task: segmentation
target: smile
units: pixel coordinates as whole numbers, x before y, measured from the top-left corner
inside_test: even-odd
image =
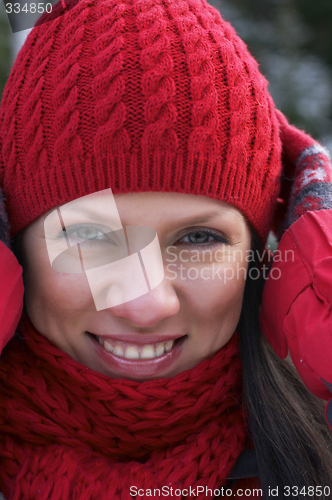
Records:
[[[98,336],[90,332],[86,332],[93,343],[91,345],[105,367],[105,374],[116,378],[123,377],[135,380],[143,380],[160,376],[172,376],[172,372],[181,354],[187,335],[170,338],[158,336],[150,336],[150,338],[143,336],[123,335],[121,339],[102,336]]]
[[[138,359],[152,359],[160,357],[167,353],[173,348],[174,340],[170,340],[165,342],[160,342],[152,344],[140,345],[131,345],[125,342],[105,340],[100,337],[96,337],[99,342],[104,348],[107,352],[111,352],[115,356],[121,358],[137,360]]]

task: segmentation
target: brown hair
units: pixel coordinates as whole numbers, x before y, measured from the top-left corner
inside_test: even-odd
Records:
[[[263,286],[262,281],[250,279],[249,272],[244,294],[242,311],[238,329],[240,336],[240,345],[243,370],[244,402],[249,421],[248,423],[255,447],[261,484],[265,498],[269,496],[269,488],[279,487],[278,498],[288,498],[297,493],[301,499],[300,489],[302,489],[302,498],[325,499],[331,498],[332,488],[332,435],[324,417],[324,403],[309,392],[300,379],[290,359],[281,360],[272,349],[260,330],[259,318],[260,302]],[[257,235],[252,238],[255,257],[260,252],[260,247]],[[258,258],[249,264],[249,269],[259,265]]]

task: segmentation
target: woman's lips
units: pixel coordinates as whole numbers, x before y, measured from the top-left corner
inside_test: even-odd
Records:
[[[186,336],[170,338],[150,337],[148,340],[143,337],[123,337],[119,340],[114,338],[97,336],[88,332],[90,337],[94,338],[93,344],[94,348],[101,359],[113,372],[112,376],[116,376],[128,378],[145,377],[156,377],[169,369],[181,354],[182,346]]]

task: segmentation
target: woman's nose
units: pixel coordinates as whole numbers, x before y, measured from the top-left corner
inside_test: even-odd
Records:
[[[164,319],[176,315],[180,308],[180,303],[176,292],[172,285],[167,280],[163,279],[163,281],[156,287],[147,293],[127,302],[109,308],[109,311],[115,316],[127,319],[135,326],[143,328],[152,327]]]

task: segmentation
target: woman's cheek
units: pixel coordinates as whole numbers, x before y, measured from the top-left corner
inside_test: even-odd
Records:
[[[38,308],[39,314],[47,313],[51,315],[61,311],[62,315],[66,315],[66,312],[86,310],[90,306],[94,306],[93,300],[85,274],[78,274],[58,273],[49,267],[40,272],[40,271],[34,276],[28,276],[26,290],[26,302],[29,313],[29,308]]]
[[[214,263],[204,267],[197,267],[195,273],[191,269],[191,274],[196,279],[188,279],[189,273],[187,272],[186,286],[188,291],[190,290],[190,294],[197,304],[197,308],[210,308],[216,306],[220,309],[221,305],[230,306],[238,302],[242,303],[242,299],[245,283],[247,265],[242,263],[234,263],[226,264]]]
[[[58,273],[52,270],[52,274],[45,284],[47,295],[51,304],[65,312],[73,310],[85,310],[89,307],[94,307],[93,299],[85,273],[77,274]]]

